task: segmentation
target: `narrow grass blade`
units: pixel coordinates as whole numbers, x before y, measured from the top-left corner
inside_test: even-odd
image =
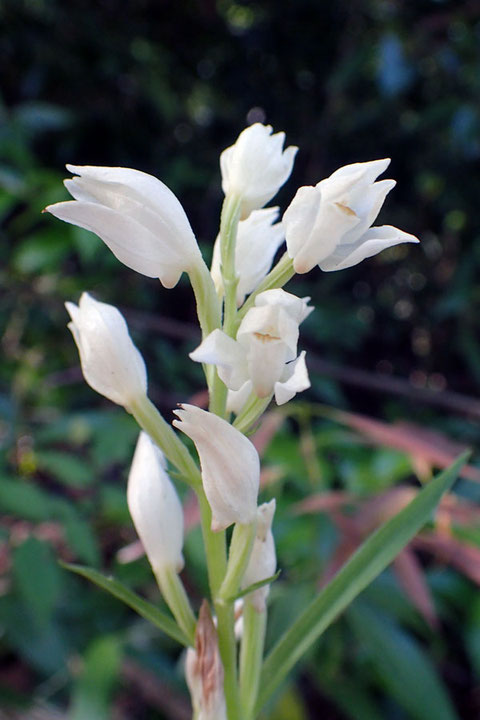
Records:
[[[175,621],[155,606],[142,598],[118,581],[106,576],[95,569],[83,566],[60,562],[62,567],[85,578],[123,602],[170,637],[188,648],[189,643],[186,637],[177,625]]]
[[[429,519],[443,493],[449,489],[455,480],[461,467],[468,460],[469,453],[464,453],[448,468],[426,485],[409,505],[384,524],[365,541],[334,578],[310,604],[274,646],[264,663],[260,685],[260,692],[256,707],[257,713],[281,683],[289,671],[326,629],[361,591],[385,569],[403,547],[407,544]]]

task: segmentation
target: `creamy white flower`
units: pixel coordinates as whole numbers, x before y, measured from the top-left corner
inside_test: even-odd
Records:
[[[128,479],[127,496],[129,511],[150,563],[155,573],[160,573],[165,568],[173,568],[177,573],[183,568],[184,562],[182,553],[183,543],[183,513],[181,504],[175,489],[166,471],[166,464],[163,454],[146,433],[140,432]]]
[[[283,216],[288,256],[293,259],[294,270],[298,273],[306,273],[318,264],[323,271],[339,270],[350,267],[388,247],[406,242],[419,242],[416,237],[391,226],[370,227],[378,215],[388,193],[396,184],[394,180],[375,181],[378,176],[385,171],[390,162],[389,158],[375,161],[353,164],[341,168],[315,186],[301,187]]]
[[[119,167],[101,167],[66,165],[69,171],[76,174],[74,178],[66,180],[65,185],[75,200],[47,206],[46,210],[60,219],[96,233],[105,243],[119,260],[128,267],[148,277],[158,277],[165,287],[170,288],[176,285],[183,271],[189,271],[201,263],[201,254],[187,217],[179,201],[169,188],[156,178],[137,170]]]
[[[251,585],[266,579],[274,575],[276,568],[276,553],[274,540],[271,529],[276,506],[275,498],[268,503],[261,504],[257,510],[257,517],[256,534],[249,562],[242,583],[242,588],[246,588]],[[266,601],[270,588],[268,584],[245,596],[245,600],[250,600],[258,612],[265,611]]]
[[[307,389],[310,385],[305,363],[305,351],[297,358],[297,347],[300,324],[314,308],[308,306],[309,298],[299,298],[280,289],[272,289],[259,294],[255,301],[255,306],[249,309],[241,323],[235,340],[220,330],[214,330],[190,356],[194,361],[216,365],[219,376],[232,393],[229,398],[229,408],[238,412],[252,390],[261,399],[274,393],[277,404],[283,404],[292,398],[296,393]]]
[[[212,512],[212,530],[216,531],[224,529],[233,523],[249,524],[255,519],[259,486],[260,464],[258,454],[253,445],[246,437],[227,422],[218,416],[194,406],[183,404],[175,413],[179,419],[172,423],[191,438],[195,444],[200,459],[203,487]]]
[[[147,390],[147,376],[143,358],[130,337],[126,323],[120,312],[113,306],[96,300],[84,291],[78,306],[70,302],[65,304],[72,321],[68,325],[78,348],[83,373],[86,381],[96,391],[118,404],[128,408],[133,401],[145,395]]]
[[[246,295],[250,294],[260,283],[270,269],[276,252],[284,239],[284,233],[281,223],[275,223],[279,214],[279,207],[270,208],[252,211],[247,219],[239,222],[235,253],[235,269],[238,280],[236,296],[238,307],[242,305]],[[220,236],[218,236],[214,246],[211,272],[217,291],[222,295],[224,290],[221,268]]]
[[[262,207],[275,196],[280,188],[290,176],[298,147],[291,146],[283,150],[285,133],[281,132],[272,135],[272,127],[256,123],[241,132],[234,144],[223,151],[220,157],[220,162],[222,177],[222,188],[225,195],[239,195],[242,199],[242,216],[246,217],[251,211]]]
[[[226,707],[224,692],[224,671],[218,646],[217,632],[206,601],[204,601],[201,607],[195,635],[195,648],[188,648],[185,660],[185,676],[191,697],[195,720],[227,720]]]

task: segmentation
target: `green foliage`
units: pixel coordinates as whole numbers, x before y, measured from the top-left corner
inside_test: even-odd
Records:
[[[196,342],[192,294],[184,278],[171,292],[121,266],[94,235],[40,214],[45,206],[68,197],[61,184],[66,162],[133,166],[161,177],[182,199],[206,257],[210,256],[221,200],[217,157],[248,121],[267,121],[300,148],[292,181],[278,195],[283,208],[299,184],[313,184],[344,163],[392,156],[392,175],[398,182],[378,220],[418,234],[422,246],[394,249],[343,273],[312,273],[291,284],[291,291],[310,296],[317,309],[301,332],[313,383],[309,398],[392,421],[406,417],[478,448],[480,433],[473,416],[454,416],[456,404],[436,407],[443,386],[476,399],[480,385],[478,340],[480,245],[478,157],[479,135],[478,10],[455,2],[388,3],[372,0],[357,3],[279,2],[155,3],[150,0],[101,3],[5,0],[0,5],[2,76],[0,107],[0,337],[0,569],[0,707],[23,706],[27,717],[38,697],[80,719],[115,715],[121,662],[131,656],[181,694],[174,643],[102,591],[58,568],[57,558],[107,570],[152,606],[159,601],[148,564],[140,558],[124,564],[116,553],[135,541],[125,502],[125,479],[138,430],[132,418],[98,397],[83,383],[63,304],[87,290],[123,309],[149,369],[150,396],[170,420],[171,408],[201,387],[201,369],[187,359]],[[448,692],[459,716],[476,717],[473,677],[480,672],[480,615],[477,586],[458,572],[422,555],[423,570],[443,630],[433,633],[388,571],[363,593],[362,604],[326,631],[303,667],[299,686],[290,686],[267,714],[273,720],[309,717],[311,702],[328,716],[367,720],[420,717],[423,699],[410,683],[415,676],[408,663],[420,664],[434,703]],[[313,411],[284,425],[265,452],[265,467],[275,473],[263,496],[277,496],[275,535],[282,576],[272,587],[268,643],[271,648],[287,625],[308,605],[344,538],[330,511],[299,515],[291,509],[316,492],[345,491],[366,503],[379,492],[412,481],[412,458],[396,449],[369,447],[357,434],[314,416]],[[198,527],[185,538],[186,576],[199,601],[206,591],[206,574]],[[164,717],[137,687],[127,688],[139,717]],[[391,374],[412,379],[410,401],[397,396]],[[476,551],[480,545],[477,526],[453,530]],[[457,495],[479,502],[474,483],[460,482]],[[386,677],[383,651],[398,663],[398,676]],[[417,388],[432,389],[431,404],[419,402]],[[356,368],[371,373],[356,383]],[[368,384],[381,379],[381,394]],[[344,515],[355,518],[354,505]]]

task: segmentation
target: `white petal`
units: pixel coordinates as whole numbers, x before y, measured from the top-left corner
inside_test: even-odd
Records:
[[[325,257],[329,255],[341,240],[344,234],[359,224],[360,218],[344,202],[339,202],[334,198],[343,199],[341,194],[333,195],[332,199],[328,199],[326,188],[300,188],[283,217],[283,222],[285,229],[288,255],[293,259],[295,272],[302,274],[309,271]],[[301,193],[300,190],[309,190]]]
[[[379,159],[379,160],[356,163],[347,165],[340,168],[330,175],[330,178],[335,178],[335,179],[347,177],[355,178],[355,182],[361,179],[368,184],[373,183],[379,175],[381,175],[387,168],[390,164],[391,160],[390,158]]]
[[[294,397],[297,393],[305,390],[310,387],[310,383],[305,360],[306,351],[302,351],[298,358],[287,366],[291,374],[285,381],[281,382],[280,381],[275,384],[275,399],[278,405],[284,404]]]
[[[175,413],[179,419],[173,421],[174,426],[183,431],[194,441],[200,460],[204,490],[212,511],[212,530],[216,531],[224,529],[233,523],[250,524],[255,517],[259,484],[260,466],[258,454],[251,442],[230,424],[218,416],[191,405],[182,405]]]
[[[105,243],[119,260],[128,267],[148,277],[160,278],[165,287],[173,287],[178,281],[183,269],[176,248],[169,243],[169,239],[154,235],[136,220],[102,205],[76,201],[69,201],[55,204],[45,209],[60,219],[96,233]]]
[[[255,306],[259,307],[268,305],[273,306],[277,305],[285,309],[290,316],[297,324],[301,323],[313,312],[314,308],[308,305],[310,297],[300,298],[279,288],[265,291],[259,294],[255,300]]]
[[[271,529],[273,518],[275,511],[275,499],[259,506],[257,512],[256,538],[255,538],[249,562],[242,583],[243,588],[271,577],[275,573],[276,567],[276,556],[275,545]],[[251,601],[259,613],[265,610],[265,602],[269,592],[269,586],[267,585],[245,596]]]
[[[389,247],[406,242],[413,243],[417,243],[420,241],[414,236],[391,226],[381,226],[372,228],[363,235],[358,241],[351,245],[343,245],[338,247],[334,253],[319,264],[320,268],[324,271],[335,271],[351,267]]]
[[[362,220],[351,230],[345,233],[341,240],[341,244],[346,244],[353,243],[369,229],[377,217],[388,193],[395,187],[396,183],[394,180],[383,180],[366,187],[360,187],[351,194],[349,200],[350,205]]]
[[[240,388],[239,390],[228,390],[226,408],[228,412],[233,412],[237,415],[240,413],[253,391],[253,388],[251,380],[247,380]]]
[[[80,176],[87,186],[89,179],[108,186],[113,185],[118,189],[123,185],[123,193],[127,193],[150,208],[154,212],[162,216],[168,217],[169,222],[176,226],[181,233],[186,235],[192,233],[189,221],[181,204],[173,192],[163,183],[158,179],[146,173],[134,169],[119,167],[76,166],[68,163],[67,168],[70,172]]]
[[[165,567],[173,567],[178,573],[184,565],[182,553],[183,541],[183,513],[181,504],[174,487],[164,468],[165,464],[164,456],[145,432],[141,432],[138,440],[128,480],[127,497],[129,511],[152,568],[157,571]]]
[[[247,219],[239,223],[236,250],[236,272],[239,279],[237,287],[237,306],[241,306],[246,295],[250,294],[260,283],[270,269],[276,252],[284,239],[284,231],[281,223],[273,224],[278,217],[279,208],[267,208],[259,210],[254,210]]]
[[[194,361],[209,364],[213,364],[217,366],[219,375],[221,379],[227,386],[233,390],[238,390],[246,379],[246,357],[244,351],[238,343],[221,330],[216,329],[205,338],[202,342],[189,356]]]

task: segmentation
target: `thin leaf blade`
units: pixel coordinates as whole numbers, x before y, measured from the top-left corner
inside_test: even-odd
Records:
[[[62,567],[85,578],[123,602],[134,610],[142,617],[150,622],[173,639],[187,647],[189,646],[188,640],[175,621],[155,606],[142,598],[128,588],[120,582],[103,574],[95,569],[79,565],[60,562]]]
[[[469,456],[468,452],[463,454],[449,467],[425,486],[411,503],[377,530],[365,541],[334,578],[310,604],[278,641],[266,659],[263,667],[259,695],[256,708],[258,712],[268,699],[281,683],[292,667],[336,618],[365,587],[386,568],[398,553],[414,536],[428,520],[443,493],[449,489],[457,477],[460,469]]]

